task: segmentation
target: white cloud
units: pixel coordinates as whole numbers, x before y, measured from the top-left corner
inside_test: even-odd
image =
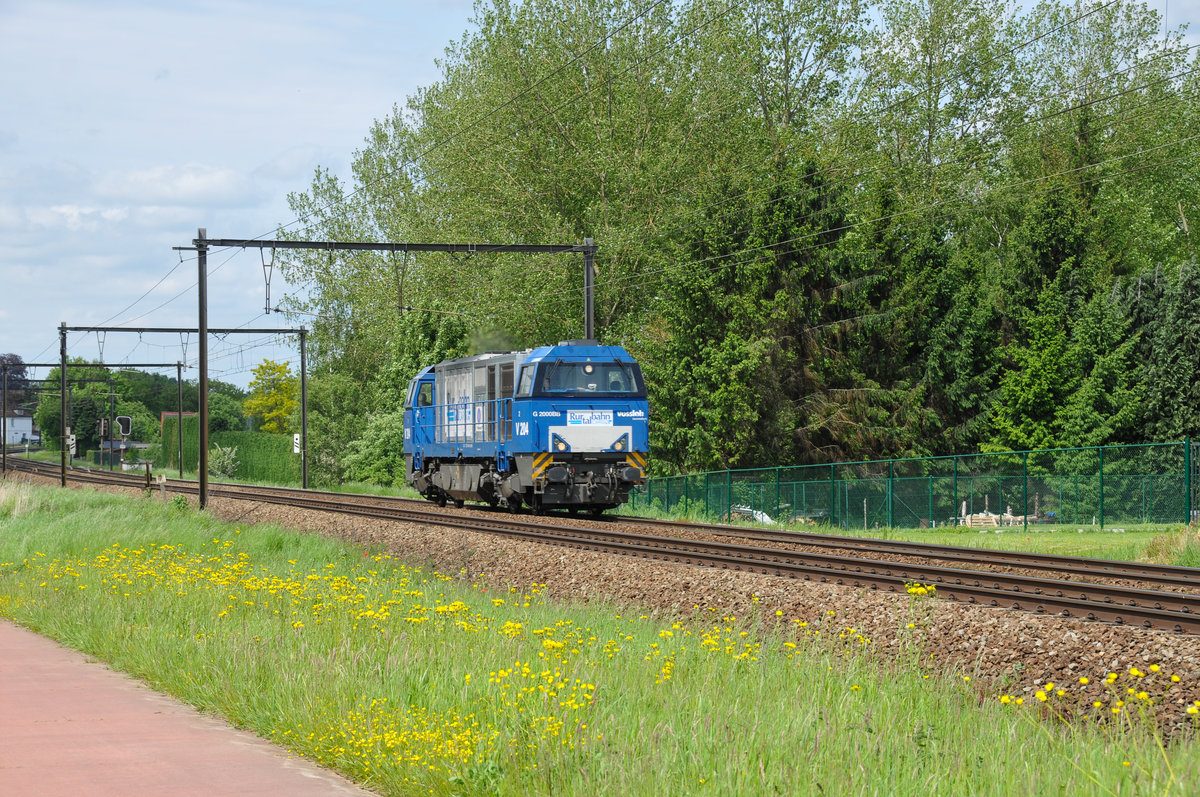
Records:
[[[189,206],[214,205],[229,206],[240,206],[256,204],[263,199],[262,194],[247,175],[227,167],[215,167],[196,164],[160,166],[121,173],[107,173],[96,181],[95,193],[98,198],[144,203]]]
[[[321,147],[309,144],[291,147],[272,158],[254,170],[254,176],[267,179],[295,181],[309,179],[317,165],[329,166],[332,158],[340,160],[345,159],[346,153],[324,153]]]

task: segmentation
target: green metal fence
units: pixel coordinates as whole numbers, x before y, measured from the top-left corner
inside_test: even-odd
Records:
[[[652,479],[633,498],[634,505],[652,506],[669,511],[701,514],[714,518],[747,518],[767,522],[806,522],[850,528],[926,528],[964,525],[988,527],[1046,524],[1104,527],[1122,525],[1185,523],[1200,520],[1200,444],[1190,440],[1172,443],[1010,452],[710,472]]]

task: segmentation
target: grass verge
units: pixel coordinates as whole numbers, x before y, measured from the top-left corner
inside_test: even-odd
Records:
[[[916,658],[907,666],[881,667],[864,656],[864,640],[827,618],[795,618],[793,636],[759,635],[756,618],[719,617],[703,610],[683,619],[632,615],[612,607],[566,606],[544,600],[538,583],[497,591],[460,573],[442,574],[329,539],[272,527],[235,528],[201,513],[159,502],[0,483],[0,613],[333,768],[382,793],[451,795],[568,794],[928,794],[933,784],[943,793],[1191,794],[1200,788],[1194,732],[1165,742],[1155,731],[1148,702],[1118,718],[1066,725],[1034,705],[1019,706],[978,694],[970,683],[925,672]]]

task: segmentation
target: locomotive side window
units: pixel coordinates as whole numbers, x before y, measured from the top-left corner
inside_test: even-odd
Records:
[[[418,391],[416,405],[420,407],[432,406],[433,385],[428,382],[421,383]]]
[[[535,366],[529,365],[522,367],[520,376],[519,385],[516,396],[519,397],[529,397],[532,393]]]

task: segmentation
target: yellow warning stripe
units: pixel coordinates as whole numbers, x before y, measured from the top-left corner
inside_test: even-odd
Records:
[[[549,453],[542,453],[535,456],[533,463],[532,477],[535,479],[541,477],[545,471],[553,462],[553,454]]]
[[[628,464],[641,468],[644,472],[646,465],[646,455],[639,452],[628,452],[627,459]]]

